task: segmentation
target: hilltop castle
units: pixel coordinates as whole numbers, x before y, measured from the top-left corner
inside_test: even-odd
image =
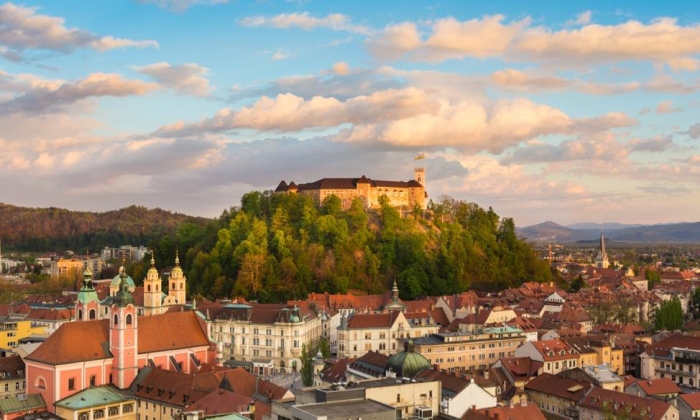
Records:
[[[411,209],[415,206],[425,209],[427,205],[427,193],[425,189],[425,168],[416,168],[413,181],[396,181],[374,180],[368,178],[363,175],[359,178],[324,178],[311,183],[297,184],[293,182],[287,184],[283,179],[275,190],[276,193],[283,193],[292,194],[297,193],[312,196],[318,203],[322,203],[325,198],[331,195],[336,195],[341,201],[342,209],[346,210],[350,208],[352,201],[356,198],[360,198],[364,204],[366,208],[379,208],[379,197],[386,196],[392,206],[407,209]]]

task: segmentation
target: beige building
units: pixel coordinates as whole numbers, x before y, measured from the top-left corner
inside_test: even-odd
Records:
[[[359,198],[367,208],[378,208],[380,199],[384,195],[392,206],[410,211],[416,206],[422,209],[426,209],[427,201],[427,194],[425,188],[425,168],[416,168],[413,181],[386,181],[369,179],[363,175],[359,178],[325,178],[309,183],[297,184],[293,182],[287,183],[282,180],[275,190],[276,193],[296,193],[311,196],[318,203],[322,203],[327,197],[334,195],[340,198],[342,209],[349,209],[354,199]]]
[[[404,346],[396,341],[407,338],[428,336],[438,332],[439,326],[432,318],[428,312],[419,312],[405,313],[397,310],[386,313],[360,314],[355,313],[350,318],[342,317],[338,331],[338,357],[344,357],[355,358],[363,355],[369,351],[373,351],[388,355],[400,351]]]
[[[589,382],[544,373],[530,381],[524,386],[529,400],[537,404],[541,411],[568,418],[597,419],[600,417],[580,417],[578,405],[592,386]]]
[[[423,354],[436,369],[451,371],[485,369],[490,367],[501,358],[514,356],[517,348],[526,342],[526,337],[521,330],[507,326],[487,328],[474,332],[441,333],[413,340],[416,353]]]
[[[55,405],[55,414],[66,420],[136,420],[135,399],[118,392],[112,386],[101,386],[88,388],[56,402]]]
[[[24,395],[26,393],[25,370],[25,365],[21,357],[17,355],[8,356],[0,358],[0,389],[2,398],[9,398],[20,395]]]
[[[211,336],[217,344],[217,359],[221,362],[232,359],[252,363],[255,374],[268,374],[274,371],[299,371],[301,367],[300,357],[303,345],[312,352],[322,335],[322,317],[309,306],[292,306],[273,304],[243,304],[222,302],[216,305],[199,307],[200,312],[208,314],[208,324]]]
[[[515,351],[515,357],[529,357],[533,360],[539,361],[544,363],[543,368],[544,373],[554,374],[574,368],[580,367],[580,356],[578,352],[561,339],[548,340],[526,343]]]
[[[347,400],[372,400],[393,407],[396,413],[396,419],[420,418],[435,418],[439,413],[441,398],[441,382],[432,380],[413,380],[409,379],[399,380],[395,378],[383,378],[357,382],[347,387],[337,387],[325,388],[316,390],[316,403]]]
[[[640,378],[647,379],[669,378],[678,386],[695,389],[700,389],[700,337],[682,334],[675,334],[648,346],[646,350],[640,355]]]
[[[679,410],[672,404],[653,398],[636,396],[610,390],[594,387],[582,400],[579,404],[579,414],[581,419],[616,418],[623,418],[639,420],[645,420],[649,419],[660,420],[675,420],[679,419]]]

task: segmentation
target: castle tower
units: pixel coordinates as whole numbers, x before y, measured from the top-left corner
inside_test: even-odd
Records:
[[[415,181],[416,181],[424,187],[425,187],[426,178],[425,177],[426,173],[425,168],[415,168],[414,173],[414,177]]]
[[[99,311],[99,305],[100,303],[99,298],[94,288],[92,277],[92,272],[88,266],[83,273],[84,278],[82,287],[77,297],[75,311],[76,317],[76,321],[85,321],[98,319],[97,318]]]
[[[169,296],[174,298],[177,304],[184,304],[186,301],[186,278],[179,264],[179,255],[176,250],[175,267],[172,269],[169,281],[169,288],[168,292]]]
[[[155,266],[155,257],[153,255],[151,261],[151,266],[147,273],[146,278],[144,281],[144,315],[150,315],[162,313],[162,291],[161,289],[162,281]]]
[[[137,354],[138,344],[137,317],[133,297],[129,290],[126,273],[124,270],[120,276],[119,290],[113,299],[110,321],[110,348],[113,358],[110,377],[113,385],[120,389],[125,389],[129,387],[138,374]]]
[[[596,257],[595,262],[596,267],[601,268],[609,268],[609,260],[606,251],[605,246],[605,242],[602,230],[601,233],[598,253]]]

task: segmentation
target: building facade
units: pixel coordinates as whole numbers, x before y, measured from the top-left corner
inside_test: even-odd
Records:
[[[410,181],[394,181],[372,180],[363,175],[359,178],[325,178],[309,183],[296,184],[292,181],[288,184],[282,180],[274,192],[279,193],[295,193],[310,196],[320,205],[328,196],[334,195],[340,199],[342,209],[349,209],[354,199],[359,198],[367,208],[379,208],[381,197],[386,197],[391,206],[404,209],[409,211],[416,207],[424,210],[427,205],[427,194],[425,188],[425,168],[415,168],[414,179]]]

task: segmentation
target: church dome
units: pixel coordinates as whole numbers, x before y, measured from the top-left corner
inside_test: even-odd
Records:
[[[422,355],[414,352],[413,343],[412,339],[409,339],[405,345],[405,350],[390,357],[386,363],[385,368],[387,370],[391,369],[398,377],[413,377],[423,370],[431,368],[430,362]]]
[[[120,271],[120,274],[119,274],[113,278],[111,282],[110,287],[114,288],[118,288],[120,284],[121,280],[121,272],[125,272],[125,268],[122,266],[119,271]],[[130,276],[126,275],[126,281],[128,286],[134,288],[135,284],[133,280]]]

